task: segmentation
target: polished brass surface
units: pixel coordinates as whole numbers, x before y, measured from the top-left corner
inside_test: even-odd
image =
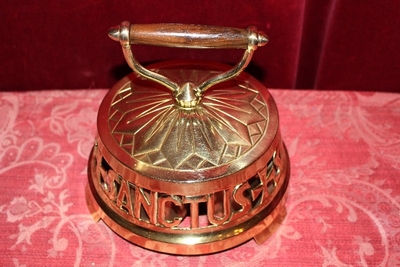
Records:
[[[98,135],[89,160],[89,182],[87,190],[87,203],[95,219],[101,219],[122,237],[138,245],[161,252],[192,255],[216,252],[230,248],[253,238],[259,243],[264,242],[282,221],[285,215],[285,202],[290,170],[289,159],[280,135],[278,113],[275,103],[267,89],[253,77],[243,72],[257,46],[265,44],[267,37],[253,28],[247,30],[191,25],[131,25],[124,21],[120,26],[110,29],[109,36],[121,43],[125,58],[134,71],[116,84],[108,93],[100,106],[98,118]],[[236,66],[232,67],[223,64],[197,61],[173,61],[157,63],[145,68],[136,61],[131,50],[131,43],[140,43],[161,45],[167,36],[186,32],[192,30],[188,38],[170,40],[170,46],[202,48],[237,47],[245,49],[244,56]],[[131,33],[134,28],[139,33]]]

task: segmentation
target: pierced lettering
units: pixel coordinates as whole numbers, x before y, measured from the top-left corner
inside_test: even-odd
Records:
[[[169,195],[163,192],[159,192],[137,186],[124,179],[120,174],[116,173],[102,156],[97,155],[95,162],[98,166],[92,166],[98,170],[99,184],[104,196],[116,206],[115,211],[130,215],[134,223],[148,223],[160,227],[165,227],[175,229],[195,229],[207,227],[215,227],[228,223],[267,205],[268,201],[271,201],[269,197],[276,189],[281,174],[282,162],[279,149],[273,153],[273,155],[271,159],[264,168],[258,171],[255,175],[245,182],[224,190],[217,191],[206,195],[190,196]]]

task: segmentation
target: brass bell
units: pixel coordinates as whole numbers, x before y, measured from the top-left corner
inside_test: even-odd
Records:
[[[290,170],[288,155],[280,135],[278,112],[275,102],[266,88],[253,77],[243,72],[257,47],[265,45],[268,41],[266,35],[252,27],[247,30],[209,26],[170,24],[133,25],[124,21],[120,26],[109,29],[109,37],[120,42],[126,61],[134,72],[124,78],[111,88],[100,105],[97,122],[98,133],[89,161],[88,171],[87,202],[91,212],[96,220],[102,219],[109,227],[126,240],[143,247],[165,253],[191,255],[213,253],[234,247],[252,238],[259,244],[265,241],[285,217],[285,202]],[[188,61],[171,61],[158,63],[144,67],[134,58],[131,48],[131,44],[143,44],[190,48],[244,48],[244,54],[240,62],[234,67],[214,62]]]

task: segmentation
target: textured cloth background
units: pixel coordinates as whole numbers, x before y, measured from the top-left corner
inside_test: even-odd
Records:
[[[108,38],[107,31],[112,26],[119,25],[124,19],[134,23],[182,23],[214,25],[243,28],[253,25],[266,32],[270,39],[266,47],[258,49],[247,71],[270,88],[304,88],[400,92],[400,1],[396,0],[323,0],[270,0],[240,1],[204,0],[200,2],[165,0],[139,1],[124,0],[96,1],[69,0],[40,3],[33,1],[2,1],[0,11],[0,60],[2,68],[0,72],[0,90],[23,90],[65,88],[108,88],[130,71],[123,58],[120,45]],[[133,46],[134,53],[142,63],[173,59],[205,59],[233,64],[241,58],[241,50],[205,50],[179,49],[144,46]]]
[[[106,227],[102,222],[94,223],[86,206],[84,191],[87,180],[87,160],[95,137],[97,109],[107,90],[57,90],[28,92],[0,93],[0,198],[1,266],[286,266],[400,266],[400,95],[391,93],[372,93],[318,91],[271,90],[280,112],[282,134],[290,155],[292,169],[287,206],[288,216],[275,234],[262,245],[258,245],[252,240],[231,250],[211,255],[190,257],[166,255],[149,251],[126,242]]]

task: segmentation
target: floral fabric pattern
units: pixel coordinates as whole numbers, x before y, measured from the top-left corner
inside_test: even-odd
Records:
[[[87,161],[96,133],[97,110],[107,90],[61,90],[34,92],[4,92],[0,94],[0,220],[2,233],[1,266],[258,266],[400,266],[400,94],[324,91],[271,90],[279,109],[282,135],[289,152],[291,163],[291,174],[287,204],[287,217],[271,238],[259,246],[252,240],[233,249],[215,254],[191,257],[167,255],[146,250],[121,239],[101,222],[95,224],[86,206],[85,189],[87,181]]]

